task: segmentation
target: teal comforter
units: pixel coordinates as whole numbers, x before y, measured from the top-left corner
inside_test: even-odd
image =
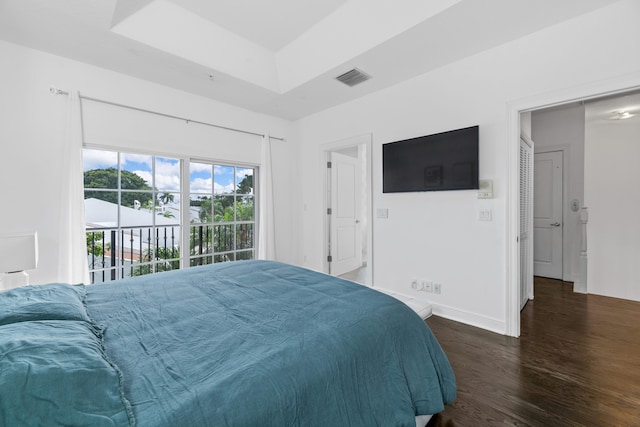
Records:
[[[8,425],[262,426],[415,426],[414,415],[437,413],[455,398],[455,380],[446,356],[423,320],[401,302],[360,285],[289,265],[266,261],[242,261],[188,269],[86,287],[55,285],[17,289],[0,295],[0,312],[8,313],[4,322],[0,314],[0,424]],[[53,287],[58,300],[44,306],[34,293]],[[35,344],[21,345],[27,335]],[[28,301],[27,308],[21,312],[20,304]],[[42,314],[51,305],[52,314]]]

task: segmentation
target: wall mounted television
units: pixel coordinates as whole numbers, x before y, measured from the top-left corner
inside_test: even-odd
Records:
[[[383,193],[435,191],[479,189],[479,125],[465,128],[383,144]]]

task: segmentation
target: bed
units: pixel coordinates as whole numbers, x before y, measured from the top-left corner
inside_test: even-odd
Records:
[[[58,284],[23,287],[0,293],[0,425],[189,426],[414,426],[419,416],[437,413],[456,398],[455,378],[445,354],[424,321],[402,302],[359,284],[283,263],[256,260],[223,263],[87,286]]]

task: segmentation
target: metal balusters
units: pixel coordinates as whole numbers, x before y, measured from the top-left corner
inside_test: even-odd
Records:
[[[200,255],[204,254],[203,253],[203,228],[201,225],[199,228],[199,243]],[[199,259],[199,265],[202,265],[203,258],[201,256]]]
[[[175,232],[174,234],[175,228],[173,227],[171,227],[171,237],[172,255],[172,259],[175,259],[176,257],[176,249],[175,236]],[[171,266],[172,270],[175,266],[175,262],[176,261],[172,262]]]

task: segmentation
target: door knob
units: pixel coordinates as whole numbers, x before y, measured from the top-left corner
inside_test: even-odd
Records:
[[[559,227],[561,224],[559,222],[555,222],[555,223],[550,224],[550,226],[555,227]]]
[[[361,223],[359,222],[361,221],[356,219],[355,222],[357,224]]]

